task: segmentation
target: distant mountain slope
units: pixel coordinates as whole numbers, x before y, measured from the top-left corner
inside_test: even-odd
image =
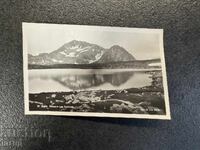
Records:
[[[63,45],[63,46],[56,50],[50,53],[38,54],[40,55],[35,56],[29,55],[29,64],[45,65],[60,64],[89,64],[94,62],[98,60],[103,54],[105,50],[105,49],[97,45],[81,41],[74,41],[76,40],[72,41]]]
[[[116,62],[131,61],[135,60],[135,58],[123,48],[117,45],[112,46],[110,49],[109,49],[105,51],[105,52],[102,56],[96,63],[101,63]]]
[[[36,56],[34,56],[30,54],[28,56],[28,63],[34,65],[44,65],[65,64],[82,64],[105,63],[123,61],[130,61],[135,60],[135,58],[123,48],[117,45],[113,46],[109,49],[105,49],[95,44],[88,43],[83,41],[78,41],[74,40],[70,42],[65,44],[58,49],[50,53],[42,53]]]

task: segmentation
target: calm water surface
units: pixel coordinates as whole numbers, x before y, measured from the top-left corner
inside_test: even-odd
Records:
[[[50,92],[65,92],[75,90],[117,90],[131,88],[138,88],[151,85],[152,79],[151,80],[151,75],[146,73],[143,71],[135,71],[128,69],[37,69],[33,70],[28,70],[29,76],[29,92],[31,93]]]

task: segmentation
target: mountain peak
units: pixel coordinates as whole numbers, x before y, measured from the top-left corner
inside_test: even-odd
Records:
[[[93,45],[84,41],[73,40],[69,42],[64,44],[63,46],[66,47],[77,46],[84,47],[89,45]]]
[[[113,46],[109,48],[111,49],[124,49],[124,48],[118,45],[113,45]]]
[[[67,43],[75,44],[80,42],[82,42],[77,40],[73,40]]]
[[[84,41],[75,40],[73,40],[65,44],[80,44],[81,43],[90,44],[92,44]]]
[[[105,49],[102,47],[96,44],[90,43],[83,41],[73,40],[71,41],[66,43],[62,46],[56,50],[50,53],[42,53],[36,56],[33,56],[29,55],[29,64],[49,65],[56,64],[82,64],[101,63],[105,63],[123,61],[131,61],[135,59],[131,54],[122,47],[118,45],[114,45],[109,49]]]

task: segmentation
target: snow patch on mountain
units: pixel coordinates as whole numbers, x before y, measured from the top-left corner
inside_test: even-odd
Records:
[[[95,57],[96,60],[99,60],[102,56],[104,53],[102,50],[100,54],[99,52]]]
[[[52,59],[52,61],[58,63],[62,63],[64,61],[60,60]]]
[[[81,54],[88,51],[88,49],[82,51],[78,54]]]
[[[66,49],[71,49],[72,50],[80,48],[80,46],[78,45],[76,45],[69,48],[68,46],[65,46]]]
[[[76,55],[76,53],[74,52],[67,53],[65,52],[61,52],[59,53],[67,57],[75,57]]]
[[[75,51],[80,52],[84,51],[90,48],[92,46],[88,46],[83,48],[79,48]]]
[[[123,48],[117,45],[113,46],[109,49],[106,49],[100,46],[95,44],[89,43],[82,41],[78,41],[74,40],[72,41],[67,43],[62,46],[56,50],[50,53],[42,53],[36,56],[30,55],[29,53],[28,58],[29,64],[45,65],[64,64],[83,64],[100,63],[104,63],[122,61],[129,61],[134,60],[134,57],[130,54]]]
[[[95,59],[89,60],[89,64],[93,63],[97,61],[101,58],[104,53],[102,50],[101,52],[96,54],[95,57]],[[93,48],[93,50],[94,50],[94,49]]]

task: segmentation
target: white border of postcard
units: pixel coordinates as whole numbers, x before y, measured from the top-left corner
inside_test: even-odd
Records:
[[[60,24],[55,24],[35,23],[28,23],[24,22],[22,23],[23,37],[23,65],[24,85],[24,93],[25,111],[25,115],[47,115],[68,116],[74,116],[95,117],[104,117],[125,118],[131,118],[152,119],[158,119],[169,120],[171,119],[169,103],[168,89],[167,82],[166,68],[165,61],[164,53],[163,36],[163,29],[157,29],[137,28],[119,27],[99,26],[78,25]],[[28,26],[31,24],[35,24],[59,26],[66,26],[78,28],[83,28],[93,30],[114,31],[126,32],[153,33],[158,33],[160,36],[160,53],[161,57],[163,81],[164,93],[165,106],[166,110],[166,115],[160,115],[140,114],[132,114],[112,113],[100,113],[92,112],[94,113],[88,112],[70,112],[50,111],[30,111],[29,108],[29,103],[28,82],[28,60],[27,48],[26,29],[25,29],[28,24]]]

